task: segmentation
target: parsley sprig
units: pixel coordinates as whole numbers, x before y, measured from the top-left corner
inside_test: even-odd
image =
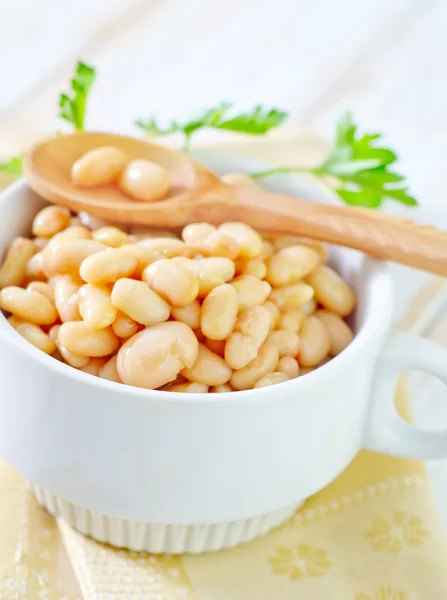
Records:
[[[69,94],[61,93],[59,99],[60,117],[74,125],[76,131],[82,131],[84,127],[85,116],[88,96],[96,77],[96,72],[94,68],[80,61],[76,65],[75,75],[71,81],[71,91]]]
[[[390,199],[411,206],[417,205],[417,201],[409,193],[403,176],[391,170],[391,166],[396,162],[397,156],[393,151],[379,145],[380,133],[358,135],[358,128],[354,123],[350,113],[343,114],[337,124],[335,141],[325,160],[319,166],[312,168],[292,167],[280,167],[250,174],[252,178],[257,179],[263,178],[273,174],[298,172],[303,173],[309,173],[325,179],[334,189],[341,199],[349,205],[376,208],[380,206],[384,199]]]
[[[75,74],[71,82],[71,96],[62,92],[59,97],[59,117],[71,123],[79,131],[84,129],[85,116],[88,96],[96,77],[96,72],[94,68],[80,61],[76,63]],[[7,161],[0,164],[0,173],[4,173],[16,178],[21,177],[23,170],[23,154],[11,158]]]
[[[288,115],[284,112],[274,108],[266,109],[260,105],[246,113],[242,113],[231,116],[232,103],[223,102],[217,106],[203,112],[192,119],[181,122],[174,120],[166,127],[161,127],[153,116],[146,120],[137,120],[136,125],[148,136],[155,137],[178,133],[184,136],[183,150],[188,152],[193,134],[199,130],[207,128],[218,129],[253,135],[261,135],[282,124]]]

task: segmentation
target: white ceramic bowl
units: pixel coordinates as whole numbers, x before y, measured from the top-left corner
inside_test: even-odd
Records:
[[[229,394],[198,395],[165,393],[128,387],[91,376],[52,359],[29,344],[0,316],[0,454],[32,482],[38,500],[56,515],[60,515],[73,526],[96,539],[132,549],[174,553],[213,550],[247,541],[281,523],[308,497],[326,485],[344,469],[362,447],[402,455],[430,458],[447,456],[447,432],[426,432],[407,424],[398,417],[393,404],[392,386],[399,372],[411,368],[432,372],[446,381],[447,351],[424,339],[402,333],[390,333],[393,298],[392,283],[385,264],[367,258],[351,250],[335,248],[331,260],[358,292],[358,307],[355,318],[356,337],[349,347],[332,361],[308,375],[273,387]],[[33,214],[44,204],[20,181],[0,196],[0,254],[15,235],[28,233]],[[325,199],[321,189],[303,180],[278,178],[274,184],[277,190]],[[206,155],[206,163],[221,172],[249,169],[259,166],[249,161]]]

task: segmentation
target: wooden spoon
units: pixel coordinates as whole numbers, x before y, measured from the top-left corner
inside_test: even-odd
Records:
[[[322,204],[290,196],[267,192],[253,187],[238,187],[227,185],[203,166],[184,154],[140,139],[112,134],[83,132],[69,135],[61,135],[38,144],[25,155],[24,166],[25,176],[32,188],[41,196],[51,202],[65,206],[77,212],[85,211],[97,217],[112,221],[163,227],[179,227],[192,222],[205,221],[216,225],[226,221],[242,221],[261,231],[273,231],[304,236],[357,249],[381,259],[387,259],[447,276],[447,234],[429,226],[418,225],[409,220],[366,209]],[[70,173],[73,163],[88,150],[104,145],[120,147],[131,159],[142,158],[157,162],[171,172],[171,188],[169,196],[164,200],[149,203],[135,202],[114,186],[81,189],[73,184]]]

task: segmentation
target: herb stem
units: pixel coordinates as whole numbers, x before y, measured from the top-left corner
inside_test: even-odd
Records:
[[[318,174],[319,170],[320,169],[307,167],[285,166],[287,167],[278,167],[262,171],[251,173],[250,176],[253,179],[259,179],[276,174],[293,173],[301,173]]]
[[[82,131],[83,129],[86,105],[85,98],[79,98],[78,105],[76,108],[75,113],[75,123],[74,123],[76,132],[77,131]]]

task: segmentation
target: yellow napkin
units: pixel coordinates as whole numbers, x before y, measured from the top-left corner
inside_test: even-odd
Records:
[[[113,549],[83,537],[60,521],[59,530],[85,600],[298,600],[445,600],[447,596],[447,544],[434,504],[423,465],[417,461],[401,460],[362,451],[344,473],[324,490],[307,501],[304,507],[284,526],[255,541],[231,550],[196,557],[154,556]],[[80,597],[80,592],[61,542],[56,523],[36,502],[22,478],[0,460],[0,599],[74,600]],[[441,283],[435,278],[411,307],[404,319],[406,328],[412,329]],[[397,400],[401,413],[408,417],[406,386],[402,379],[397,392]],[[261,152],[284,162],[287,154],[283,143],[268,152],[261,144]],[[309,149],[307,141],[298,146],[300,155],[318,154],[318,144]],[[253,148],[246,146],[241,153],[253,155]],[[439,340],[447,342],[447,328]]]
[[[21,600],[25,599],[54,600],[77,600],[82,598],[79,587],[66,554],[54,519],[38,505],[26,481],[0,458],[0,600]]]

